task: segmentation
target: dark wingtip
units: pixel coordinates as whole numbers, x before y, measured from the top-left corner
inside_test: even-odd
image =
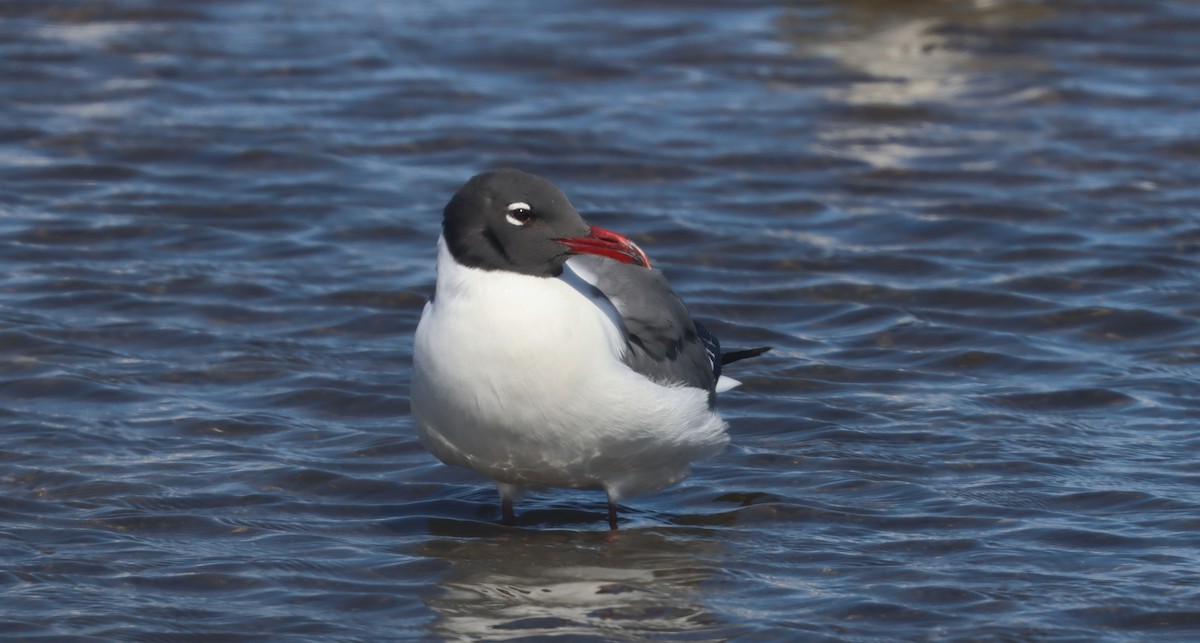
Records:
[[[758,347],[756,348],[731,351],[723,353],[721,357],[721,364],[726,365],[741,360],[757,356],[769,351],[773,347]]]

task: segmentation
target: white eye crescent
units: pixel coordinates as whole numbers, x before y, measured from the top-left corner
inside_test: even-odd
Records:
[[[506,208],[507,212],[506,216],[506,220],[511,224],[519,227],[528,224],[532,218],[532,212],[530,206],[524,202],[516,202],[509,204]]]

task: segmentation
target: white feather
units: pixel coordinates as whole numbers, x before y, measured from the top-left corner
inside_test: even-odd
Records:
[[[733,389],[741,385],[742,382],[733,378],[723,375],[721,375],[717,380],[714,389],[716,393],[722,393]]]
[[[624,342],[610,316],[578,289],[578,278],[541,278],[504,271],[487,271],[458,265],[440,238],[438,248],[436,295],[425,307],[415,336],[412,411],[423,444],[442,461],[479,471],[514,493],[526,488],[561,487],[601,487],[614,499],[661,488],[681,480],[689,471],[690,463],[718,454],[728,442],[725,422],[708,407],[708,392],[695,388],[657,385],[619,361]]]

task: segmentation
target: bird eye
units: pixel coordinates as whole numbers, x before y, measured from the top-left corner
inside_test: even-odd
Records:
[[[523,202],[516,202],[508,205],[507,208],[506,220],[511,224],[519,227],[527,224],[533,219],[532,211],[529,205]]]

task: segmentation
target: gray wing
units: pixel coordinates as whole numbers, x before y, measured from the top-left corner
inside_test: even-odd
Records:
[[[567,266],[595,289],[591,296],[606,299],[615,308],[617,320],[625,333],[628,348],[622,361],[634,370],[657,382],[697,387],[709,392],[710,407],[715,404],[715,384],[720,375],[721,354],[718,342],[703,326],[693,320],[684,304],[672,290],[661,272],[597,257],[583,255],[572,257]]]

